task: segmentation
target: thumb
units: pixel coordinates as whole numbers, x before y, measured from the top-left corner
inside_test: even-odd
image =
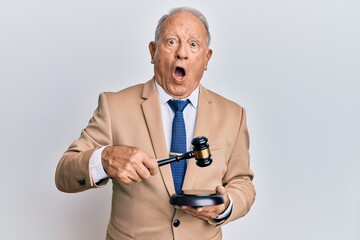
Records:
[[[226,206],[224,210],[228,207],[230,201],[229,196],[227,193],[227,192],[224,186],[220,185],[216,187],[216,189],[217,193],[218,193],[223,196],[224,200],[224,202],[225,206]]]
[[[225,195],[226,194],[226,190],[224,186],[220,185],[216,187],[216,192],[220,194],[221,195]]]

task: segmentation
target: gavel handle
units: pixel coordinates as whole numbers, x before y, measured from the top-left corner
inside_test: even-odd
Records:
[[[159,167],[170,163],[182,160],[187,159],[193,158],[195,156],[193,151],[190,151],[186,153],[178,156],[173,156],[169,158],[161,160],[158,161],[158,165]]]

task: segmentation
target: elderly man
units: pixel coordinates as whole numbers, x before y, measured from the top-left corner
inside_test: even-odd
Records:
[[[147,82],[113,93],[100,93],[99,106],[78,140],[74,141],[63,155],[56,170],[56,184],[58,189],[65,192],[78,192],[104,185],[111,177],[113,185],[112,208],[107,233],[107,239],[167,240],[172,239],[222,239],[221,225],[243,216],[250,210],[255,197],[255,190],[252,182],[253,174],[249,166],[249,139],[244,108],[204,88],[200,83],[212,54],[208,24],[204,16],[197,10],[190,8],[176,8],[160,19],[156,29],[155,40],[149,43],[151,62],[154,66],[154,77]],[[195,136],[206,136],[209,140],[213,162],[209,167],[198,168],[193,160],[183,161],[158,168],[157,160],[167,158],[173,150],[182,153],[190,150],[191,140]],[[224,203],[212,206],[206,206],[198,208],[173,206],[169,204],[169,196],[183,190],[215,190],[224,197]]]

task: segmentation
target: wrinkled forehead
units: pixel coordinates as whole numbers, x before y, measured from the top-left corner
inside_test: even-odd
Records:
[[[161,29],[161,34],[172,33],[179,32],[179,31],[194,35],[207,37],[206,29],[201,20],[196,16],[189,12],[181,12],[173,15],[167,18],[164,22]]]

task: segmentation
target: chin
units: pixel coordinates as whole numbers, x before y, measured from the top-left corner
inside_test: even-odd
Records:
[[[179,99],[187,97],[187,96],[191,94],[187,91],[176,89],[174,90],[169,92],[170,95],[176,98],[180,98]]]

